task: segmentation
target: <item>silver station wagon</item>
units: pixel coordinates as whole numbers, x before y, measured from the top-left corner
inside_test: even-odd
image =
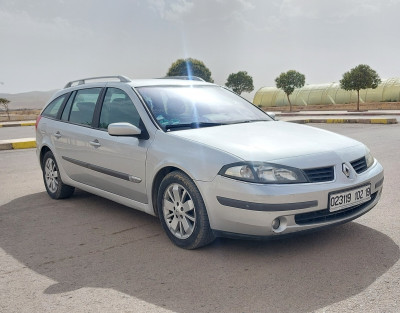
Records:
[[[207,245],[219,236],[254,238],[269,238],[311,230],[350,221],[364,214],[376,205],[381,195],[384,177],[383,169],[364,144],[343,136],[313,127],[277,121],[252,104],[225,88],[199,80],[167,79],[131,80],[121,75],[78,80],[68,83],[65,88],[57,92],[40,114],[36,122],[37,154],[43,173],[44,183],[50,198],[59,199],[71,196],[75,187],[158,217],[168,237],[179,247],[192,249]]]

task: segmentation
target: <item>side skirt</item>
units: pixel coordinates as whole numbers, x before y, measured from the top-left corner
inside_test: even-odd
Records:
[[[73,180],[69,178],[65,178],[65,176],[62,176],[63,182],[66,184],[88,192],[96,195],[113,201],[129,207],[149,214],[155,216],[154,210],[147,204],[142,203],[108,192],[97,188],[80,183]]]

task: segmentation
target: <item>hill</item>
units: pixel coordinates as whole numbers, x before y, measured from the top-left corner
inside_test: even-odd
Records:
[[[21,109],[39,109],[43,108],[52,95],[57,91],[55,89],[50,91],[36,91],[14,94],[0,93],[0,98],[5,98],[10,100],[9,107],[10,110]]]

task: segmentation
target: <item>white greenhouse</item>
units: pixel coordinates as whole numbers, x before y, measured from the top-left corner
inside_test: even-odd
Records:
[[[290,96],[291,103],[294,105],[298,105],[302,106],[306,105],[333,104],[345,104],[357,102],[357,91],[346,91],[340,88],[340,83],[332,83],[330,84],[323,84],[307,85],[294,91]],[[382,80],[382,83],[375,89],[368,89],[360,90],[360,103],[379,102],[400,102],[400,78],[392,78],[390,79]],[[282,90],[275,87],[263,87],[257,91],[254,97],[253,104],[261,106],[284,106],[288,105],[286,94]]]

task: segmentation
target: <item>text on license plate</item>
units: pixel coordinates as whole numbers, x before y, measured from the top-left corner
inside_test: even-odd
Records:
[[[344,209],[367,201],[371,199],[371,185],[369,184],[364,186],[349,190],[342,192],[331,194],[329,197],[329,211],[332,212]]]

